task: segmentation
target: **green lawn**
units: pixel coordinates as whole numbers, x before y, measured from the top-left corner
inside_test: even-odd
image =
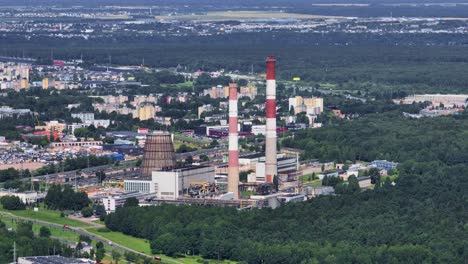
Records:
[[[8,212],[12,214],[17,216],[31,219],[44,221],[57,224],[64,225],[66,224],[73,227],[83,227],[90,226],[89,224],[79,221],[67,218],[68,217],[61,217],[59,211],[49,210],[43,208],[39,208],[39,211],[35,212],[30,209],[14,211],[6,210],[0,206],[0,211]]]
[[[152,255],[150,247],[149,242],[143,239],[137,238],[123,234],[119,232],[99,232],[98,229],[100,228],[91,228],[89,229],[85,229],[89,232],[100,236],[110,240],[116,243],[137,251],[150,255]]]
[[[255,191],[242,191],[241,194],[242,197],[248,197],[255,194]]]
[[[306,186],[310,186],[314,187],[318,186],[322,186],[322,180],[314,180],[316,181],[312,181],[305,184]]]
[[[318,177],[319,176],[315,175],[315,179],[311,179],[313,178],[313,172],[312,174],[308,174],[300,176],[299,179],[303,182],[305,182],[314,181],[318,179]]]
[[[161,84],[160,83],[161,87],[167,88],[169,87],[184,88],[192,88],[193,86],[193,82],[188,81],[188,82],[181,83],[175,84]]]
[[[174,147],[176,151],[180,148],[180,146],[184,144],[189,147],[192,148],[196,148],[197,150],[200,149],[198,145],[191,143],[185,143],[177,141],[174,142]]]
[[[93,220],[92,222],[98,224],[105,225],[105,222],[98,219],[97,220]]]
[[[198,146],[204,146],[210,144],[210,142],[201,139],[189,137],[183,135],[179,133],[175,133],[174,136],[174,141],[180,141],[184,142],[191,143]]]
[[[55,238],[59,238],[64,239],[68,241],[74,242],[78,242],[78,235],[75,233],[61,228],[47,227],[51,232],[51,236]],[[17,221],[9,216],[5,215],[0,215],[0,220],[6,224],[6,226],[11,228],[16,229]],[[33,224],[33,230],[35,234],[39,234],[39,230],[43,226],[38,224]]]

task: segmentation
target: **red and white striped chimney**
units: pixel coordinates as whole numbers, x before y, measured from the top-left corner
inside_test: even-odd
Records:
[[[238,136],[238,105],[237,84],[232,82],[229,86],[229,135],[228,137],[229,143],[228,153],[229,151],[228,172],[228,192],[234,193],[234,198],[235,200],[239,199],[239,193],[238,189],[239,181],[239,159]]]
[[[277,174],[277,142],[276,119],[276,85],[275,66],[276,60],[274,56],[268,56],[266,59],[266,65],[267,69],[266,78],[266,120],[265,163],[265,182],[269,183],[273,183],[273,179]]]

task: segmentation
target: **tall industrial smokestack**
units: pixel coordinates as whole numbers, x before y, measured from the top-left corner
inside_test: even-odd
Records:
[[[228,192],[233,192],[235,200],[239,199],[239,193],[238,189],[239,181],[239,159],[238,136],[238,115],[237,84],[232,82],[229,86],[229,146],[228,179]]]
[[[277,175],[277,143],[276,120],[276,85],[275,66],[276,60],[274,56],[268,56],[266,59],[267,72],[266,75],[266,125],[265,168],[265,182],[269,183],[273,183],[273,177]]]

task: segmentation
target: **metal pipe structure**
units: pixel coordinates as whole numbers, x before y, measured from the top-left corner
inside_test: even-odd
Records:
[[[266,65],[267,69],[266,78],[266,124],[265,157],[265,183],[272,183],[274,178],[277,174],[277,141],[276,118],[276,80],[275,68],[276,58],[273,56],[268,56],[266,59]]]
[[[228,138],[229,142],[228,155],[229,155],[228,170],[228,192],[232,192],[234,195],[234,200],[239,199],[239,159],[238,136],[238,103],[237,84],[232,82],[229,86],[229,134]]]

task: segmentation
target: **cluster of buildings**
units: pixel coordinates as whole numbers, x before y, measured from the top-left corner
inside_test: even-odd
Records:
[[[62,123],[56,120],[53,120],[44,122],[44,125],[37,126],[33,127],[36,132],[42,131],[46,133],[50,133],[65,134],[73,135],[76,129],[92,126],[97,127],[95,128],[102,127],[107,128],[111,123],[111,121],[107,119],[95,119],[94,113],[86,112],[79,113],[71,113],[71,117],[80,120],[80,122],[75,122],[67,124],[68,123]],[[59,137],[62,138],[63,134]]]
[[[407,97],[401,100],[393,100],[397,103],[405,104],[422,103],[427,102],[429,104],[417,114],[404,113],[405,117],[415,118],[428,117],[432,117],[446,115],[450,115],[457,114],[465,109],[468,103],[468,94],[422,94],[420,95],[415,95]]]
[[[161,111],[161,107],[157,106],[159,96],[154,95],[150,94],[151,95],[138,95],[133,98],[133,101],[129,101],[129,97],[121,95],[115,96],[110,95],[106,96],[99,96],[103,101],[103,103],[93,103],[94,109],[100,112],[104,112],[108,113],[115,112],[119,114],[126,115],[131,114],[133,118],[138,118],[142,121],[154,118],[156,117],[156,113]]]
[[[296,114],[305,112],[306,113],[312,115],[317,115],[323,112],[324,108],[323,102],[323,98],[315,97],[308,98],[300,96],[295,96],[297,97],[290,98],[288,99],[289,107],[290,111],[292,108]]]
[[[15,109],[11,107],[7,106],[0,106],[0,119],[7,118],[23,116],[27,115],[31,115],[33,113],[28,109]]]
[[[265,152],[250,156],[240,157],[238,148],[239,126],[237,115],[238,111],[237,101],[238,95],[237,83],[229,84],[229,113],[227,133],[228,137],[228,162],[214,166],[214,163],[181,165],[177,163],[171,134],[164,132],[155,132],[146,136],[145,146],[141,168],[141,178],[124,180],[124,189],[126,194],[102,197],[102,202],[108,211],[112,211],[130,195],[150,204],[159,203],[198,203],[202,201],[206,204],[240,206],[242,202],[255,206],[263,204],[271,198],[278,200],[280,196],[289,201],[295,200],[288,196],[294,197],[294,193],[281,193],[267,199],[262,195],[241,201],[240,190],[261,189],[264,195],[271,195],[274,190],[274,178],[278,177],[282,188],[293,188],[297,185],[298,167],[298,156],[277,155],[276,101],[275,62],[275,57],[267,57],[267,88],[265,136],[266,140]],[[244,186],[239,182],[240,160],[244,161],[242,170],[247,171],[254,168],[255,172]],[[305,195],[299,198],[304,200]]]
[[[313,124],[314,120],[316,119],[317,115],[321,114],[324,110],[323,98],[318,97],[314,97],[308,98],[300,96],[294,96],[296,97],[289,98],[288,101],[289,110],[294,112],[296,115],[300,113],[305,113],[306,115],[309,119],[309,124]]]
[[[135,81],[133,77],[125,75],[125,73],[143,70],[139,67],[118,67],[114,68],[102,67],[92,67],[88,69],[83,68],[77,65],[82,62],[81,60],[71,61],[53,61],[53,65],[34,65],[34,60],[29,59],[11,58],[2,58],[6,62],[0,62],[0,90],[11,89],[18,91],[22,89],[28,89],[31,87],[40,87],[45,90],[50,89],[64,90],[65,89],[77,89],[84,88],[89,89],[102,88],[112,86],[135,85],[141,86],[141,83]],[[36,76],[36,80],[30,77],[33,75]]]
[[[155,115],[163,110],[160,104],[167,104],[173,102],[179,102],[184,103],[189,101],[189,97],[188,93],[178,93],[177,95],[171,96],[165,96],[162,94],[136,95],[130,100],[129,96],[120,95],[116,96],[111,95],[95,97],[100,98],[104,101],[101,103],[93,103],[94,109],[100,112],[104,112],[108,113],[115,112],[119,114],[126,115],[131,114],[133,118],[137,118],[142,121],[150,119],[155,119],[156,122],[164,124],[170,123],[171,119],[170,117],[162,117]]]
[[[438,106],[443,105],[443,107],[454,108],[462,107],[467,105],[468,94],[423,94],[419,95],[408,96],[402,100],[395,100],[397,103],[400,102],[404,104],[411,104],[414,102],[430,102],[434,106]]]
[[[134,68],[133,67],[127,68],[123,67],[111,68],[98,66],[87,69],[78,66],[78,63],[83,62],[80,60],[68,62],[62,61],[54,61],[54,64],[49,66],[37,66],[33,68],[42,79],[42,82],[33,82],[32,86],[42,87],[42,89],[49,89],[54,88],[59,90],[68,89],[78,89],[82,88],[87,89],[96,89],[114,86],[134,85],[141,86],[141,83],[135,81],[133,77],[124,75],[125,73],[138,71],[142,70],[138,67]]]
[[[110,120],[106,119],[95,119],[94,114],[95,113],[87,112],[84,112],[80,113],[72,113],[71,116],[80,120],[82,122],[77,124],[73,123],[67,127],[69,131],[73,133],[76,128],[81,127],[90,126],[92,125],[97,128],[98,127],[102,127],[106,128],[111,124]]]
[[[32,65],[28,64],[9,62],[0,62],[0,90],[8,89],[12,89],[16,91],[23,89],[29,89],[30,72]]]
[[[216,99],[220,99],[228,98],[229,96],[229,86],[225,86],[219,85],[218,86],[214,86],[208,89],[203,90],[203,92],[199,94],[201,95],[199,96],[208,96],[211,98]],[[246,97],[251,98],[249,99],[254,99],[257,95],[258,94],[257,87],[253,85],[250,85],[246,86],[242,86],[240,87],[239,98]]]

